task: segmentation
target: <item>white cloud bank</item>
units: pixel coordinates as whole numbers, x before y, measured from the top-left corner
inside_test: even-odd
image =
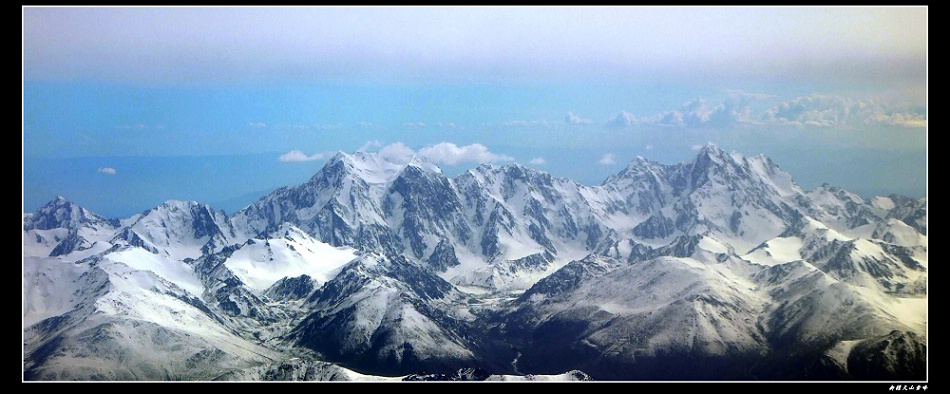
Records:
[[[382,157],[391,162],[396,163],[407,163],[417,154],[413,150],[405,145],[401,142],[396,142],[385,146],[377,153]]]
[[[638,124],[637,118],[632,114],[628,112],[621,111],[616,117],[608,121],[607,124],[608,126],[618,128],[623,128],[633,126]]]
[[[510,161],[515,160],[511,157],[506,155],[493,153],[489,151],[487,147],[478,143],[462,146],[461,147],[449,142],[442,142],[435,145],[425,147],[419,150],[418,154],[435,163],[439,163],[454,166],[465,162],[478,163],[484,163],[502,161]]]
[[[751,93],[735,90],[726,90],[728,98],[718,105],[712,105],[704,98],[698,98],[684,104],[681,108],[665,111],[649,116],[638,117],[628,112],[622,112],[604,123],[607,127],[622,128],[637,126],[654,126],[674,128],[722,128],[740,125],[771,125],[805,127],[837,127],[884,126],[918,128],[927,127],[926,110],[923,106],[889,101],[879,98],[860,99],[835,95],[807,95],[769,105],[766,101],[775,101],[776,96],[762,93]]]
[[[879,98],[874,98],[862,100],[834,95],[811,95],[796,98],[792,100],[782,102],[760,113],[755,119],[751,119],[749,123],[762,124],[774,124],[798,126],[816,126],[821,127],[844,126],[879,125],[902,127],[919,128],[927,126],[926,114],[923,108],[887,102]]]

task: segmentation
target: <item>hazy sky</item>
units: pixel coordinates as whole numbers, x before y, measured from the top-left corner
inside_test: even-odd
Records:
[[[808,189],[826,181],[866,195],[896,192],[920,197],[926,193],[928,8],[922,7],[71,7],[23,7],[23,105],[24,211],[30,211],[59,194],[106,215],[124,216],[174,198],[214,203],[306,181],[329,152],[362,150],[425,154],[451,175],[484,162],[517,162],[594,185],[639,155],[668,164],[691,159],[694,147],[707,141],[750,155],[765,153]]]

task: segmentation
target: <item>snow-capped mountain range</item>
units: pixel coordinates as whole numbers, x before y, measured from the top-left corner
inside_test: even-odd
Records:
[[[23,214],[23,343],[25,380],[406,380],[428,379],[485,380],[664,380],[925,379],[927,368],[927,200],[894,195],[867,200],[829,184],[806,192],[764,155],[749,157],[707,143],[692,161],[667,166],[639,157],[599,186],[587,186],[516,164],[483,165],[451,178],[421,156],[402,162],[374,153],[337,153],[306,183],[277,189],[231,216],[196,202],[170,201],[126,219],[105,219],[59,196],[36,212]]]

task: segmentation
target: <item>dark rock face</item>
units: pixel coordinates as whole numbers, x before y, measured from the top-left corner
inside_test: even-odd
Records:
[[[218,309],[228,316],[235,317],[246,317],[260,321],[272,321],[276,318],[270,314],[270,308],[266,305],[265,301],[246,288],[244,283],[229,269],[224,264],[229,257],[243,245],[231,245],[216,253],[202,256],[199,260],[190,260],[199,278],[204,284],[205,290],[202,296],[203,302]]]
[[[621,264],[620,262],[606,263],[599,261],[588,259],[583,260],[574,261],[550,275],[542,279],[536,283],[519,297],[520,300],[525,300],[536,294],[541,294],[550,296],[567,292],[576,288],[585,280],[589,278],[602,275],[608,272],[614,266]]]
[[[427,260],[428,265],[435,269],[435,270],[444,272],[448,268],[458,266],[460,263],[455,252],[454,246],[447,239],[442,239],[436,246]]]
[[[477,334],[463,321],[459,320],[443,309],[442,303],[462,297],[452,285],[425,269],[401,256],[384,256],[374,255],[362,257],[345,266],[338,275],[326,283],[309,297],[310,313],[291,332],[288,339],[299,345],[312,349],[345,366],[376,371],[387,374],[406,374],[422,369],[439,370],[459,368],[475,360],[467,355],[432,357],[420,352],[419,348],[432,346],[414,335],[405,336],[406,330],[416,329],[414,321],[422,319],[427,327],[436,328],[426,334],[451,346],[465,349],[477,348]],[[390,294],[380,299],[366,296],[369,294]],[[413,318],[402,318],[406,313]]]
[[[53,249],[49,255],[51,257],[66,255],[74,251],[87,249],[91,246],[90,242],[78,234],[76,230],[71,230],[66,238],[64,239]]]
[[[926,342],[923,338],[912,332],[903,332],[895,330],[886,335],[867,339],[856,345],[852,350],[848,358],[848,371],[853,378],[860,380],[925,380],[927,376],[927,349]]]
[[[145,249],[154,254],[159,253],[158,249],[153,245],[144,240],[141,236],[130,228],[126,228],[116,235],[111,241],[112,243],[122,240],[126,241],[130,245],[141,248]]]
[[[633,234],[639,237],[651,239],[655,238],[662,239],[672,234],[676,229],[672,220],[659,214],[655,214],[650,216],[647,220],[637,225],[633,230]]]
[[[24,223],[23,230],[30,230],[34,229],[41,230],[47,230],[57,228],[64,228],[72,230],[76,230],[84,226],[100,226],[110,228],[116,228],[117,224],[115,220],[108,220],[85,209],[61,197],[57,197],[39,209],[28,218]]]
[[[264,291],[263,295],[275,300],[297,300],[305,298],[311,295],[316,289],[314,280],[307,275],[303,275],[296,277],[286,277],[280,280]]]
[[[895,206],[887,212],[887,218],[895,218],[902,221],[910,226],[914,228],[922,234],[927,235],[927,202],[926,198],[916,199],[894,194],[887,196],[894,202]]]
[[[483,381],[489,378],[492,375],[487,371],[480,368],[462,368],[451,374],[437,373],[425,373],[411,374],[402,379],[404,381]]]

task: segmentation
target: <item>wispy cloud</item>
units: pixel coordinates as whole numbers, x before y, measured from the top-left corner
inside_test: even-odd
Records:
[[[271,128],[279,130],[330,130],[339,129],[345,126],[341,123],[318,123],[304,124],[300,123],[296,124],[277,124],[271,125],[261,122],[250,122],[247,127],[254,128]]]
[[[725,89],[724,91],[730,98],[739,100],[746,99],[756,100],[759,101],[771,99],[775,99],[777,96],[773,94],[762,93],[746,92],[741,90],[735,89]]]
[[[531,159],[529,163],[533,165],[541,165],[546,163],[545,159],[541,157],[536,157],[532,159]]]
[[[357,123],[357,126],[361,128],[382,128],[382,126],[378,124],[371,122],[365,121],[361,121]]]
[[[565,118],[566,123],[571,124],[579,125],[584,124],[591,124],[593,120],[582,118],[572,113],[573,112],[568,112],[568,113]]]
[[[117,172],[115,168],[107,167],[99,167],[97,170],[98,173],[101,173],[111,175],[116,175]]]
[[[501,123],[502,126],[511,127],[521,127],[542,126],[546,126],[552,123],[544,119],[539,119],[537,120],[516,120],[508,121]]]
[[[135,124],[133,125],[118,125],[113,127],[114,129],[121,130],[135,130],[158,129],[164,129],[164,126],[158,125]]]
[[[319,123],[311,125],[311,127],[316,129],[327,130],[338,129],[343,127],[343,124],[339,123],[329,124],[320,124]]]
[[[292,150],[284,154],[277,159],[282,162],[305,162],[309,161],[322,160],[327,157],[327,153],[318,153],[311,155],[306,154],[300,150]]]
[[[287,126],[285,127],[288,128],[305,130],[309,129],[322,130],[330,130],[342,128],[344,126],[340,123],[330,124],[317,123],[312,124],[298,124]]]
[[[603,165],[611,165],[616,163],[614,155],[611,153],[605,153],[598,162]]]

